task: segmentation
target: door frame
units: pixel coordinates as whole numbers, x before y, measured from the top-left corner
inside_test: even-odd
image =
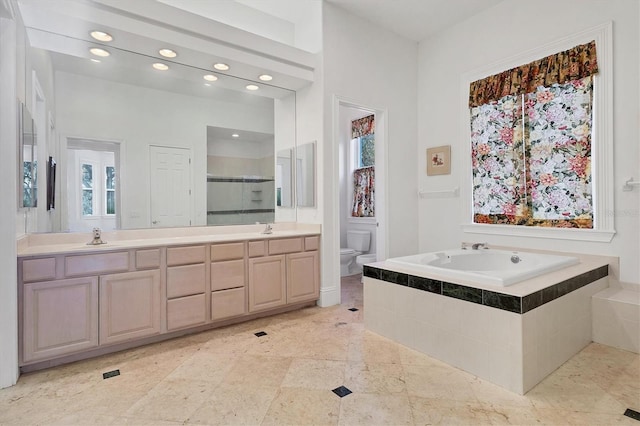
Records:
[[[61,181],[67,182],[68,167],[73,166],[67,164],[68,150],[72,149],[97,151],[114,153],[114,163],[116,170],[116,229],[122,229],[122,204],[121,183],[124,179],[123,162],[122,156],[123,148],[123,141],[119,140],[100,139],[71,136],[63,136],[62,139],[65,142],[64,147],[64,159],[60,171]],[[69,197],[68,188],[60,191],[60,204],[61,216],[60,223],[62,231],[68,231],[69,227],[69,214],[68,207]]]
[[[328,202],[331,211],[325,211],[325,217],[330,218],[323,226],[327,229],[328,243],[326,251],[331,256],[323,256],[327,264],[323,271],[329,276],[324,281],[325,287],[321,291],[321,306],[329,306],[333,304],[339,304],[341,300],[340,254],[340,222],[345,219],[340,217],[340,186],[339,173],[340,167],[339,144],[341,132],[339,126],[340,111],[341,107],[351,107],[373,112],[376,117],[376,154],[376,205],[376,251],[378,260],[385,260],[388,256],[388,203],[387,199],[388,177],[388,109],[334,94],[332,98],[332,127],[330,153],[331,172],[328,177],[330,182],[328,194],[330,198]],[[323,293],[334,293],[333,297],[322,298]],[[326,287],[326,284],[336,283],[335,286]]]

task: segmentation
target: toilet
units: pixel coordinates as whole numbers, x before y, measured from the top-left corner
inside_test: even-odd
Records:
[[[348,276],[356,272],[351,271],[352,264],[356,257],[369,250],[370,240],[371,236],[369,231],[353,230],[347,232],[347,248],[340,248],[340,266],[341,276]]]
[[[362,270],[363,265],[371,263],[376,262],[377,258],[377,257],[376,253],[368,253],[370,254],[366,254],[358,255],[356,258],[356,265],[360,268],[358,269]]]

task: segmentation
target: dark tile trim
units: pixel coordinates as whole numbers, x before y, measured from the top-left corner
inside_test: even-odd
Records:
[[[528,312],[604,277],[608,276],[608,265],[603,266],[555,284],[531,294],[521,297],[502,293],[498,291],[490,291],[448,282],[444,282],[432,279],[365,265],[363,272],[364,276],[436,294],[511,312],[521,314]]]

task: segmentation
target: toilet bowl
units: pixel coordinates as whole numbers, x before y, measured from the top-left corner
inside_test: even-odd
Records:
[[[347,232],[347,248],[340,248],[340,268],[341,276],[348,276],[360,272],[357,270],[352,270],[355,258],[368,250],[371,236],[370,231],[352,230]]]
[[[376,253],[371,253],[369,254],[364,254],[356,256],[356,265],[362,270],[363,265],[371,263],[376,262],[377,258],[377,257]]]
[[[341,276],[347,276],[352,274],[351,269],[353,262],[357,256],[361,255],[361,253],[349,248],[340,248],[340,264]]]

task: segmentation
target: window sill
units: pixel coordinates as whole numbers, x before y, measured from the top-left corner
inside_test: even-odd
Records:
[[[581,241],[604,242],[610,242],[615,234],[615,230],[572,229],[568,228],[524,227],[526,226],[483,224],[462,224],[463,232],[468,233],[479,234],[541,238],[551,239]]]

